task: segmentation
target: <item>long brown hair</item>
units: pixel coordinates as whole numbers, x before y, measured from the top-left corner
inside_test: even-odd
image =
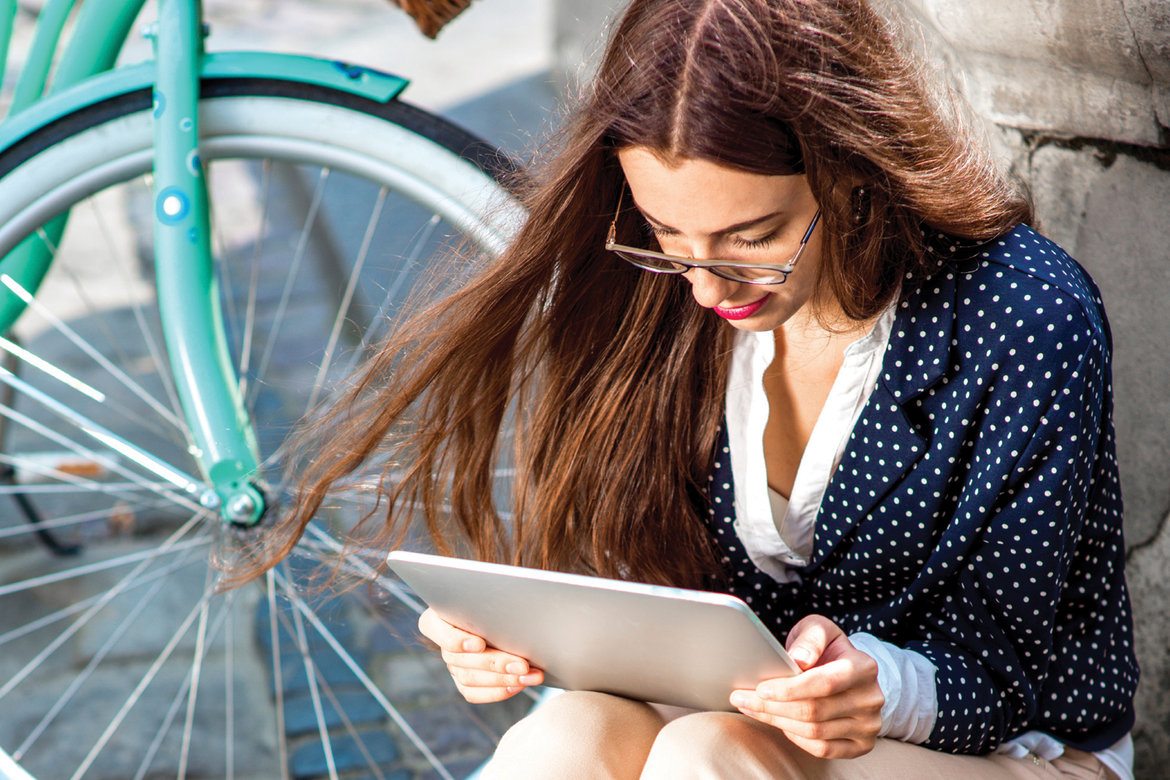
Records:
[[[817,290],[830,292],[854,321],[872,317],[898,295],[907,274],[930,271],[923,231],[930,228],[964,239],[990,239],[1031,216],[1030,207],[926,89],[881,18],[858,0],[634,0],[617,25],[595,79],[566,124],[558,148],[530,172],[522,196],[530,217],[509,249],[459,289],[398,329],[334,407],[301,436],[296,500],[249,576],[286,555],[331,489],[374,459],[382,466],[375,507],[360,527],[369,545],[385,549],[402,545],[411,523],[421,518],[437,550],[526,565],[691,586],[701,584],[719,568],[702,522],[702,494],[711,468],[723,401],[731,329],[692,302],[687,284],[631,268],[603,252],[603,239],[624,181],[614,152],[628,146],[648,147],[667,159],[697,158],[764,175],[805,173],[823,214],[824,241]],[[514,469],[509,517],[502,517],[492,474],[504,465]],[[853,191],[860,183],[868,193],[860,221]],[[618,227],[635,230],[631,209]]]

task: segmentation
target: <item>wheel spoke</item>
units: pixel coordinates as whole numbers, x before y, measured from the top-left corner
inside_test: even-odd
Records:
[[[128,713],[138,702],[146,689],[152,682],[203,609],[205,604],[214,594],[214,588],[208,588],[172,635],[165,646],[135,687],[72,776],[70,780],[78,780],[85,774],[117,730]]]
[[[189,671],[172,700],[169,707],[134,776],[134,780],[143,780],[166,735],[169,731],[192,685],[192,675]],[[230,634],[232,623],[230,616],[236,593],[232,592],[226,595],[225,604],[218,615],[209,635],[212,642],[217,637],[221,626],[226,627],[226,632]]]
[[[8,485],[0,486],[0,495],[67,494],[83,492],[90,493],[100,493],[118,496],[124,498],[128,498],[127,493],[146,491],[158,494],[170,483],[140,481],[125,483],[95,483],[91,486],[80,484]],[[168,497],[167,503],[173,504],[174,500]],[[39,526],[48,527],[47,523]]]
[[[160,459],[136,447],[88,418],[28,384],[6,369],[0,367],[0,380],[35,400],[91,437],[190,494],[196,493],[200,487],[200,482]],[[116,472],[134,481],[145,485],[149,483],[110,460],[101,456],[62,436],[56,435],[26,416],[7,406],[0,405],[0,413],[29,427],[81,454],[91,457]],[[194,509],[197,505],[189,498],[172,493],[174,499],[179,503]]]
[[[58,381],[100,403],[105,403],[107,399],[103,393],[25,349],[7,339],[0,337],[0,347],[14,356],[52,377]]]
[[[131,294],[127,296],[139,332],[147,348],[154,372],[159,376],[169,400],[171,410],[177,412],[181,407],[171,374],[162,355],[162,351],[149,326],[145,308],[140,300]],[[121,254],[109,231],[107,221],[103,216],[96,199],[90,199],[111,258],[118,258]],[[112,265],[116,268],[125,290],[133,289],[133,278],[128,272],[124,263],[114,261]],[[146,199],[149,203],[151,187],[147,177],[141,177],[136,180],[139,187],[145,188]],[[180,424],[182,434],[188,444],[192,442],[189,430],[180,415],[176,414]]]
[[[332,362],[340,335],[356,290],[361,271],[365,264],[388,194],[388,188],[381,187],[367,224],[359,251],[352,268],[347,285],[334,320],[321,365],[316,376],[305,412],[306,414],[316,406],[317,400]]]
[[[167,582],[160,578],[135,604],[127,615],[119,623],[81,671],[72,680],[38,724],[13,753],[13,758],[18,761],[25,755],[44,731],[56,718],[84,683],[88,679],[134,622],[138,616],[155,598]],[[177,566],[186,562],[181,558]]]
[[[210,229],[211,254],[214,272],[214,282],[221,292],[220,299],[223,303],[222,310],[225,316],[227,333],[232,334],[238,332],[239,314],[233,289],[233,285],[230,272],[228,244],[224,238],[222,224],[217,217],[217,199],[211,195],[214,191],[213,185],[219,166],[209,164],[204,167],[205,185],[209,194],[207,201],[208,222]]]
[[[181,420],[89,343],[36,299],[18,282],[6,274],[0,274],[0,282],[24,301],[26,305],[47,321],[52,327],[63,335],[114,377],[119,382],[165,419],[186,435],[186,428]]]
[[[241,383],[240,392],[243,397],[249,397],[247,374],[250,367],[255,331],[257,300],[259,289],[262,252],[268,227],[272,165],[271,160],[265,159],[262,164],[260,222],[250,261],[250,274],[240,354],[239,378]]]
[[[345,649],[329,629],[324,625],[313,611],[288,585],[287,579],[281,573],[276,573],[275,577],[285,589],[296,610],[305,617],[317,633],[333,650],[388,715],[426,759],[432,768],[445,780],[454,780],[450,772],[446,769],[412,727],[361,667]]]
[[[0,646],[77,614],[104,597],[104,593],[99,593],[43,616],[19,627],[9,630],[0,636]],[[141,587],[177,571],[186,566],[191,565],[191,561],[181,561],[177,563],[171,563],[166,567],[143,577],[134,578],[123,590],[128,591]]]
[[[103,561],[88,564],[63,571],[32,578],[0,586],[0,597],[21,592],[111,569],[131,563],[152,560],[160,555],[177,553],[192,547],[210,544],[211,540],[210,536],[201,536],[180,542],[176,542],[165,550],[144,550]],[[0,690],[6,692],[6,688]],[[1,699],[4,693],[0,693]]]
[[[441,215],[435,214],[430,218],[390,284],[374,317],[370,319],[370,325],[364,333],[360,344],[341,375],[350,376],[356,371],[361,360],[379,336],[390,317],[390,310],[403,292],[403,287],[416,267],[420,265],[419,260],[423,251],[429,244],[435,231],[442,220]]]
[[[297,648],[301,656],[307,679],[312,704],[318,728],[318,732],[328,771],[331,780],[337,780],[337,772],[327,727],[317,684],[316,668],[310,653],[302,619],[299,611],[293,610]],[[291,583],[282,577],[286,598],[292,601],[295,597]]]
[[[186,777],[192,731],[203,663],[209,605],[209,599],[204,599],[201,604],[199,614],[199,623],[196,634],[196,644],[190,672],[191,683],[187,703],[187,711],[182,738],[178,776],[179,780],[185,780]],[[212,593],[214,589],[214,580],[210,566],[204,584],[205,593]],[[225,613],[229,606],[225,604]]]
[[[191,678],[188,674],[173,698],[163,719],[144,755],[134,776],[134,780],[143,780],[161,745],[172,725],[182,704],[185,700],[191,685]]]
[[[303,222],[298,240],[269,334],[266,336],[265,346],[257,372],[257,378],[252,387],[248,400],[248,408],[252,408],[274,352],[296,280],[298,276],[323,199],[331,169],[323,167],[318,177],[310,204]]]
[[[155,509],[172,504],[169,500],[163,501],[145,502],[141,501],[120,503],[108,508],[77,513],[49,520],[43,520],[35,525],[27,524],[16,527],[0,529],[0,538],[10,538],[37,533],[38,530],[53,530],[87,524],[99,520],[113,518],[124,514],[133,515],[140,511]]]
[[[354,743],[365,760],[367,768],[378,778],[384,779],[384,775],[366,746],[364,740],[357,731],[351,719],[349,718],[332,688],[321,671],[312,660],[311,654],[306,654],[302,657],[307,659],[312,664],[317,684],[321,692],[333,707],[347,732],[353,739]],[[282,611],[279,617],[281,626],[288,632],[290,636],[296,635],[297,629],[286,614]],[[294,620],[300,616],[294,613]],[[303,631],[303,620],[300,624]]]
[[[200,543],[207,544],[209,539],[197,537],[185,542],[180,541],[185,534],[196,526],[199,517],[195,516],[174,532],[158,548],[133,555],[138,564],[114,586],[110,589],[65,630],[44,648],[0,688],[0,699],[4,698],[66,641],[85,625],[116,596],[125,590],[153,562],[163,555],[170,555]],[[72,578],[111,568],[103,563],[76,568],[56,575],[44,575],[0,588],[0,596],[31,589],[46,584]],[[115,561],[117,565],[134,562],[126,559],[132,556],[123,556]]]
[[[234,761],[235,743],[234,720],[234,630],[232,620],[227,620],[225,628],[225,715],[224,721],[225,727],[225,780],[234,780]],[[234,592],[229,595],[229,600],[234,599]]]
[[[288,767],[288,750],[287,737],[285,733],[282,658],[279,631],[277,621],[277,608],[275,590],[275,574],[272,568],[265,573],[265,585],[269,614],[269,625],[274,684],[276,703],[276,724],[279,761],[282,780],[289,780]]]
[[[426,605],[415,598],[396,581],[378,573],[358,555],[344,555],[343,564],[353,572],[378,585],[392,595],[401,603],[420,615],[425,611]],[[305,530],[333,554],[341,556],[346,549],[338,541],[312,521]]]
[[[0,415],[33,431],[66,448],[85,459],[130,479],[131,483],[102,483],[102,491],[131,501],[135,497],[125,491],[145,490],[167,499],[168,503],[177,504],[196,511],[201,509],[193,501],[167,488],[168,483],[155,483],[126,469],[113,459],[81,444],[0,403]],[[62,488],[69,490],[68,486],[27,486],[0,486],[0,492],[10,493],[62,492]],[[5,379],[0,372],[0,382]]]

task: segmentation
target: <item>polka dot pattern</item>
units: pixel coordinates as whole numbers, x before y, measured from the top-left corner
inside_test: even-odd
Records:
[[[1042,730],[1081,750],[1103,750],[1131,730],[1138,673],[1124,572],[1121,498],[1112,421],[1111,338],[1098,290],[1083,268],[1053,243],[1023,225],[1007,235],[981,246],[961,245],[938,234],[929,237],[938,267],[927,279],[907,278],[878,384],[864,409],[818,511],[812,558],[796,582],[779,583],[754,567],[735,536],[731,458],[721,457],[709,484],[708,528],[722,552],[732,592],[745,599],[780,638],[806,613],[826,614],[850,633],[863,631],[924,654],[937,668],[938,715],[927,746],[956,753],[985,753],[1024,731]]]

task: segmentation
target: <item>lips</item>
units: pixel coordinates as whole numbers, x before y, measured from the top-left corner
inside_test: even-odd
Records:
[[[713,311],[719,316],[729,320],[740,320],[751,316],[757,312],[764,304],[771,294],[767,294],[756,301],[739,307],[725,308],[717,306],[713,307]]]

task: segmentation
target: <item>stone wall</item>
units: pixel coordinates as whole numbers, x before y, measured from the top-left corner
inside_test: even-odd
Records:
[[[1170,753],[1170,622],[1165,605],[1169,603],[1170,521],[1170,358],[1165,347],[1170,331],[1170,95],[1170,2],[1159,0],[882,0],[884,12],[902,22],[909,41],[966,97],[1002,162],[1032,189],[1041,228],[1088,267],[1103,291],[1115,338],[1115,418],[1127,516],[1128,568],[1143,678],[1138,700],[1139,721],[1135,733],[1138,777],[1161,777]],[[567,91],[588,74],[607,20],[622,0],[559,0],[556,24],[558,76]]]

